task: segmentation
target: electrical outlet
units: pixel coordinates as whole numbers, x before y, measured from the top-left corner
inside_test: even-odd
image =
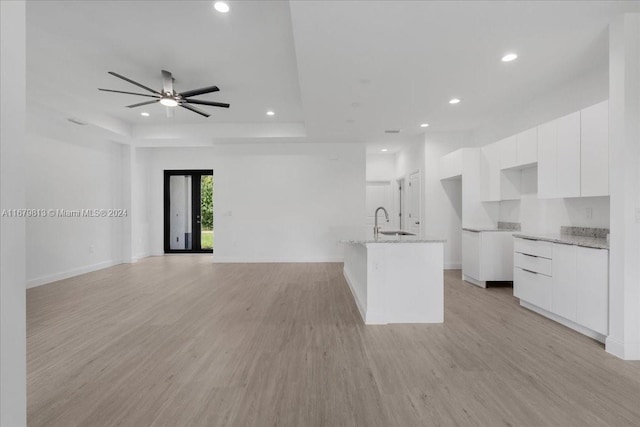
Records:
[[[590,220],[593,218],[593,210],[591,207],[587,207],[586,209],[585,207],[585,219]]]

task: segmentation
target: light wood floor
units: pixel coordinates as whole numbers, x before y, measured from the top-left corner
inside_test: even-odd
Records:
[[[621,361],[607,354],[600,344],[518,306],[510,288],[481,289],[461,282],[459,271],[445,272],[445,324],[438,325],[363,326],[338,264],[212,264],[206,256],[151,257],[133,265],[121,265],[28,291],[28,416],[29,426],[295,426],[536,426],[640,426],[640,364]]]

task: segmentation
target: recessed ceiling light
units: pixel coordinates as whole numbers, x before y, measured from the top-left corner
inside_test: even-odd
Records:
[[[460,103],[461,100],[457,98],[454,98],[449,101],[450,104],[456,104]]]
[[[501,62],[510,62],[518,58],[518,55],[514,53],[508,53],[503,56],[501,60],[503,61]]]
[[[140,112],[141,116],[148,117],[151,115],[147,112],[141,112],[141,114]]]
[[[221,1],[217,1],[215,2],[214,3],[214,7],[216,10],[217,11],[221,13],[225,13],[229,12],[229,5],[225,2]]]
[[[428,123],[424,123],[420,125],[420,127],[425,128],[429,126],[429,125]]]
[[[380,152],[386,152],[389,150],[385,148],[380,150],[382,151]]]
[[[266,115],[270,116],[274,116],[275,114],[275,112],[270,110],[271,111],[267,111],[266,114]]]

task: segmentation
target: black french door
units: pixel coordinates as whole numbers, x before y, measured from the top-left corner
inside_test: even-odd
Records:
[[[213,253],[213,170],[164,170],[164,253]]]

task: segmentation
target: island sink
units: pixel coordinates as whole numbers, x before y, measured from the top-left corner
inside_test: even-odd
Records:
[[[386,230],[384,231],[379,231],[380,234],[386,235],[390,235],[403,236],[403,235],[410,236],[414,236],[417,234],[401,230]]]

